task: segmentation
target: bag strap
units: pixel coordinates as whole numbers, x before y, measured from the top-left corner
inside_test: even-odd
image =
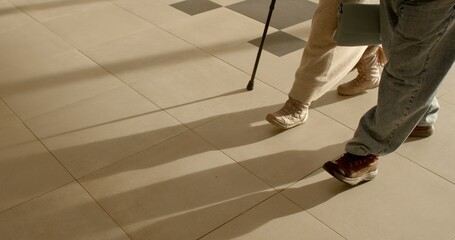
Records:
[[[338,9],[338,13],[343,13],[343,0],[339,0]]]

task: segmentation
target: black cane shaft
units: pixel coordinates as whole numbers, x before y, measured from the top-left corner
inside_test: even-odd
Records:
[[[271,18],[272,14],[275,4],[276,0],[272,0],[271,3],[269,10],[268,16],[266,21],[263,33],[258,51],[256,59],[251,77],[250,81],[248,82],[247,89],[249,91],[253,90],[254,86],[254,81],[256,74],[263,47],[267,33]]]

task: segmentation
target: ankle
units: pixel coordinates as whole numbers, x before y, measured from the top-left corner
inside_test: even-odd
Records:
[[[309,108],[309,104],[307,104],[299,100],[292,97],[289,97],[288,101],[292,102],[293,105],[303,109],[303,108],[307,109]]]

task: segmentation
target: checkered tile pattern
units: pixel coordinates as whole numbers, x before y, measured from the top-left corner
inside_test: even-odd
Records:
[[[280,57],[303,48],[307,44],[305,40],[294,36],[286,32],[286,29],[306,21],[310,21],[317,7],[316,3],[305,0],[280,0],[275,3],[271,20],[270,27],[274,28],[278,30],[267,35],[264,45],[264,50]],[[269,12],[271,7],[271,1],[261,0],[245,0],[225,7],[246,16],[261,22],[265,24]],[[194,15],[206,12],[223,6],[208,0],[186,0],[170,5],[190,15]],[[259,47],[261,41],[261,37],[248,42]]]

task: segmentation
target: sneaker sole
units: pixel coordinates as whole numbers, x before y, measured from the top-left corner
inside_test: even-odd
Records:
[[[271,124],[281,129],[286,130],[297,126],[302,124],[307,120],[308,116],[308,113],[303,120],[292,125],[287,125],[289,126],[284,125],[277,121],[276,122],[276,118],[271,114],[269,114],[266,116],[266,120]]]
[[[325,170],[331,175],[340,181],[353,186],[358,184],[362,182],[369,181],[375,178],[378,173],[378,169],[376,169],[373,171],[369,172],[363,176],[355,178],[349,178],[342,175],[335,171],[331,168],[326,165],[324,165],[323,168]]]

